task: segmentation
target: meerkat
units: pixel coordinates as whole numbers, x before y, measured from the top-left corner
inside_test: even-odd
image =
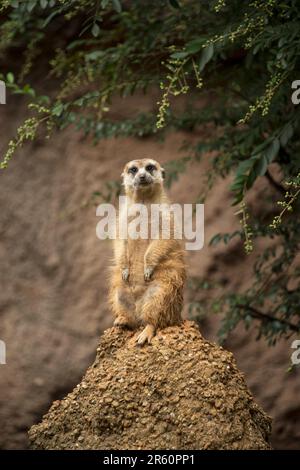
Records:
[[[181,320],[181,313],[183,301],[183,290],[186,277],[185,262],[185,255],[181,240],[174,237],[174,217],[168,212],[162,217],[169,217],[170,223],[170,239],[163,239],[163,232],[159,225],[158,237],[152,240],[149,235],[146,239],[136,238],[116,239],[114,246],[114,264],[112,268],[111,285],[109,299],[115,317],[114,326],[134,328],[144,324],[144,328],[137,338],[137,343],[141,345],[150,343],[158,328],[179,324]],[[163,208],[168,208],[170,204],[164,189],[164,170],[157,161],[150,159],[139,159],[127,162],[122,174],[124,188],[127,201],[127,210],[126,215],[130,213],[130,208],[137,204],[143,204],[150,210],[153,204],[163,204]],[[119,226],[125,214],[119,213]],[[152,218],[148,228],[150,234]]]

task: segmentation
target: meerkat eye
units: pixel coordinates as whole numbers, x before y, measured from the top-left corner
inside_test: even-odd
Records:
[[[152,164],[150,164],[145,167],[146,171],[151,172],[157,169],[156,168],[153,164]]]
[[[137,167],[131,167],[128,171],[128,173],[132,173],[133,174],[137,173],[138,169]]]

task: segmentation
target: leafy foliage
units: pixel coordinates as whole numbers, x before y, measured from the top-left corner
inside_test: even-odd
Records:
[[[1,169],[6,169],[15,149],[44,130],[49,137],[54,129],[62,129],[70,125],[92,137],[96,141],[113,136],[133,135],[142,137],[155,134],[162,137],[164,131],[172,128],[193,130],[196,125],[213,125],[216,131],[213,136],[189,149],[189,157],[169,165],[169,184],[191,160],[198,161],[206,152],[212,152],[208,188],[213,185],[216,177],[235,172],[231,188],[234,204],[240,205],[237,213],[241,218],[241,231],[213,237],[212,244],[220,242],[231,243],[237,237],[243,240],[248,254],[252,251],[254,238],[276,239],[276,243],[259,254],[254,269],[252,287],[242,294],[230,293],[214,299],[214,305],[225,313],[221,334],[222,338],[242,320],[248,328],[256,320],[259,326],[259,335],[265,336],[272,345],[278,337],[300,330],[299,268],[296,259],[299,249],[300,225],[299,219],[300,165],[298,136],[300,108],[291,102],[291,83],[299,77],[300,53],[300,9],[298,0],[253,0],[247,3],[236,0],[201,1],[157,0],[135,0],[128,2],[117,0],[5,0],[1,2],[0,57],[2,64],[17,51],[23,53],[23,60],[2,76],[11,92],[27,95],[30,101],[29,109],[32,114],[18,130],[16,139],[11,141],[1,164]],[[112,121],[106,116],[116,93],[124,97],[141,90],[146,93],[153,86],[161,87],[162,94],[157,111],[152,114],[141,114],[130,120]],[[269,212],[251,222],[251,212],[247,205],[247,193],[262,176],[266,185],[271,185],[283,200]],[[46,56],[45,75],[55,88],[51,96],[40,96],[30,83],[32,70],[39,60]],[[199,97],[210,97],[210,105],[200,110],[190,105],[187,110],[174,112],[171,107],[175,97],[184,93],[194,101]],[[274,162],[280,170],[275,179],[270,168]]]

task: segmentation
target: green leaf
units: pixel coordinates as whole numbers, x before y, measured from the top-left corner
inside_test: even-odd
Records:
[[[122,8],[121,4],[119,0],[112,0],[113,5],[115,10],[119,13],[121,13],[122,9]]]
[[[271,140],[265,140],[264,142],[256,146],[253,151],[252,155],[255,156],[262,153],[268,146],[270,141]]]
[[[243,176],[244,176],[248,173],[249,169],[253,166],[253,160],[250,159],[252,158],[248,158],[247,160],[241,162],[238,167],[236,173],[236,177]]]
[[[35,95],[35,91],[31,88],[29,84],[25,84],[27,85],[24,85],[23,90],[24,93],[34,97]]]
[[[246,188],[249,189],[253,184],[257,177],[265,172],[267,167],[267,161],[265,157],[266,156],[256,155],[240,163],[237,169],[235,178],[233,183],[230,187],[231,191],[235,192],[235,200],[233,204],[234,205],[241,201],[243,198],[244,189]]]
[[[10,72],[6,74],[8,75],[6,76],[8,83],[13,84],[14,82],[14,77],[13,73]]]
[[[186,51],[179,51],[181,52],[176,52],[171,55],[172,58],[177,59],[181,59],[185,58],[190,55],[190,53]]]
[[[223,241],[225,245],[228,244],[228,243],[230,239],[230,234],[226,233],[228,234],[224,234],[223,237]]]
[[[40,4],[41,8],[45,9],[46,8],[48,4],[48,0],[40,0]]]
[[[252,51],[253,55],[256,55],[259,50],[261,47],[261,43],[258,43],[253,49]]]
[[[209,44],[208,46],[203,49],[199,63],[199,68],[201,72],[207,64],[211,59],[213,56],[214,51],[214,47],[213,44]]]
[[[209,243],[209,246],[214,246],[218,244],[221,240],[222,239],[222,235],[219,233],[215,235],[214,235],[211,239]]]
[[[257,175],[262,176],[265,174],[268,166],[268,162],[266,157],[265,155],[261,155],[261,156],[257,158],[257,161],[255,165],[255,170],[257,174]]]
[[[48,104],[50,103],[50,99],[49,96],[45,95],[42,95],[38,97],[38,102],[41,104]]]
[[[232,204],[234,206],[240,203],[243,199],[243,192],[239,192],[241,193],[236,194]]]
[[[235,192],[243,188],[244,183],[245,179],[245,177],[246,176],[242,175],[235,178],[234,181],[230,187],[230,190]]]
[[[98,24],[96,23],[95,22],[92,28],[92,33],[94,37],[98,37],[100,32],[100,28]]]
[[[59,9],[54,11],[45,19],[45,20],[42,26],[42,28],[44,28],[51,22],[54,17],[58,15],[61,11],[61,9]]]
[[[246,188],[249,189],[252,187],[255,181],[259,175],[257,167],[258,165],[258,160],[256,157],[254,160],[253,158],[253,163],[252,167],[249,172],[245,179]]]
[[[79,39],[71,42],[67,45],[66,50],[71,50],[77,47],[82,46],[90,46],[96,44],[98,44],[98,40],[96,39]]]
[[[192,54],[199,52],[202,49],[205,39],[198,38],[187,43],[186,46],[186,51]]]
[[[268,163],[270,163],[274,160],[278,153],[280,147],[280,143],[278,139],[274,139],[268,147],[265,152],[265,157]]]
[[[287,123],[284,127],[281,133],[280,138],[280,142],[282,146],[285,146],[290,139],[293,135],[294,133],[294,129],[291,123]]]
[[[52,113],[53,115],[58,117],[62,114],[64,107],[62,103],[57,103],[52,110]]]
[[[28,0],[27,7],[28,12],[31,12],[35,7],[37,3],[37,0],[30,0],[29,2]]]
[[[86,53],[85,59],[88,60],[97,60],[105,54],[105,52],[100,50],[96,50],[87,54]]]

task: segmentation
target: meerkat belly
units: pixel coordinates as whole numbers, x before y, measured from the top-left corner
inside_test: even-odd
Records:
[[[130,276],[129,281],[130,285],[134,292],[136,291],[137,294],[142,294],[146,288],[144,277],[144,256],[149,244],[149,240],[137,239],[139,240],[130,240],[129,238],[128,243],[129,264]]]

